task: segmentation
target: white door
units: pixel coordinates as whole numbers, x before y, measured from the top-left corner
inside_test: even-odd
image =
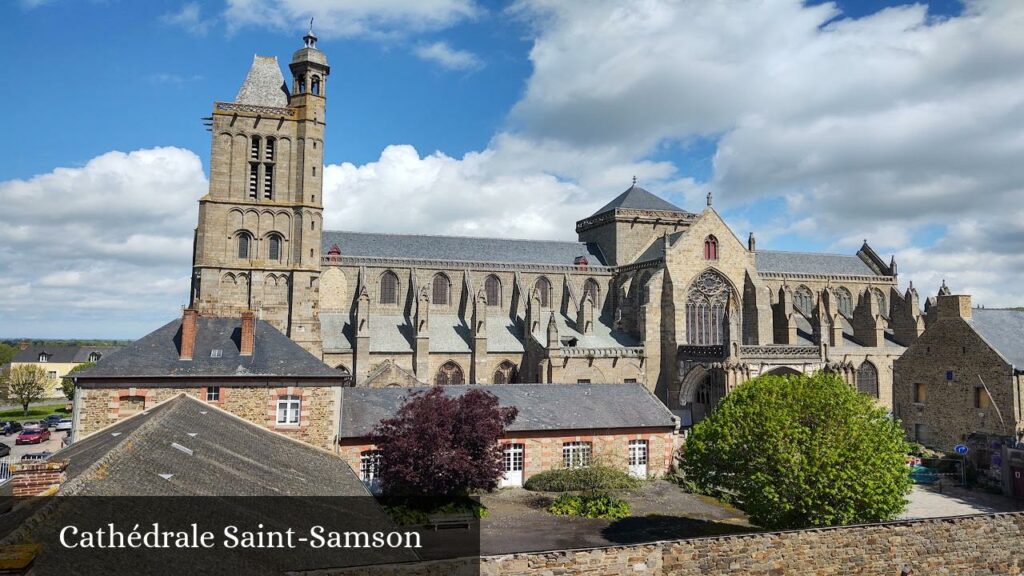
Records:
[[[630,475],[639,478],[647,478],[648,442],[645,440],[631,440],[629,443],[629,457],[628,462]]]
[[[373,495],[379,495],[381,490],[379,472],[380,460],[381,456],[379,451],[366,451],[361,454],[360,463],[360,475],[364,484]]]
[[[515,487],[522,486],[523,480],[524,456],[524,444],[508,444],[504,446],[503,454],[504,456],[504,468],[505,472],[501,483],[501,487]]]

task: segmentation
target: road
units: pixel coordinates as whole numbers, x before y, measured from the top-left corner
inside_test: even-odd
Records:
[[[8,457],[10,461],[18,461],[24,454],[47,451],[52,453],[57,451],[61,446],[61,442],[65,435],[64,431],[58,432],[51,429],[51,439],[40,444],[31,444],[15,445],[16,434],[12,434],[7,436],[0,436],[0,441],[11,448],[11,453]]]

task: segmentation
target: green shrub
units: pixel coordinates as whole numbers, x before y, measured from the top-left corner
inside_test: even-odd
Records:
[[[613,498],[607,495],[589,496],[562,494],[547,508],[549,512],[556,515],[615,520],[628,517],[631,511],[629,503],[620,499]]]
[[[395,523],[401,526],[423,525],[429,522],[428,515],[469,513],[479,519],[487,517],[489,513],[488,509],[475,500],[467,498],[460,498],[455,500],[413,499],[388,499],[382,503],[385,511]]]
[[[602,490],[635,489],[643,485],[641,480],[633,477],[624,471],[613,467],[600,465],[593,465],[588,467],[559,469],[542,472],[532,476],[525,482],[524,487],[528,490],[534,491],[565,492]]]

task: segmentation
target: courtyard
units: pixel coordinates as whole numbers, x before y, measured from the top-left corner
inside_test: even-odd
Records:
[[[558,495],[554,493],[533,492],[518,488],[503,489],[483,496],[481,500],[490,513],[481,523],[481,546],[483,554],[500,554],[516,552],[605,546],[661,540],[755,531],[741,511],[710,498],[684,492],[676,485],[662,479],[645,483],[638,490],[617,492],[616,496],[630,502],[633,515],[621,520],[607,520],[560,516],[548,513],[545,509]]]

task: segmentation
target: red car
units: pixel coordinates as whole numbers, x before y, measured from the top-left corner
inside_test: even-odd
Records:
[[[15,442],[17,445],[24,444],[38,444],[49,439],[51,435],[49,430],[46,428],[36,428],[34,429],[25,429],[17,436]]]

